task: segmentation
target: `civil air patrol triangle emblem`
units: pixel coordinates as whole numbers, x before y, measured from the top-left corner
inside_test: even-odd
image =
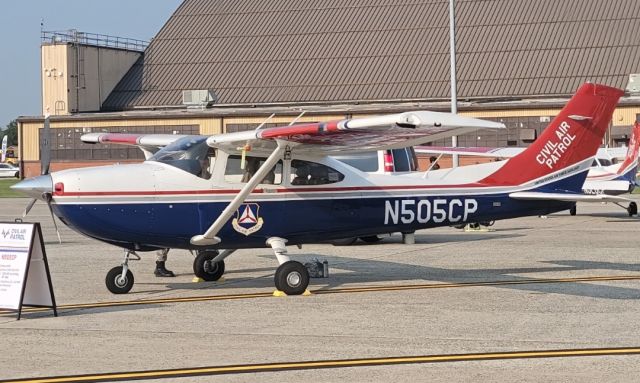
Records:
[[[259,216],[259,205],[256,203],[247,203],[240,206],[236,212],[236,217],[232,221],[232,225],[235,230],[247,236],[260,230],[264,223],[263,218]]]

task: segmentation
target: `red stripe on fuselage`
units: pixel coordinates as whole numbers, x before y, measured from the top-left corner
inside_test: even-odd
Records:
[[[495,187],[495,185],[490,185],[474,183],[473,184],[451,185],[415,185],[393,186],[379,186],[328,188],[299,188],[293,189],[289,188],[267,189],[256,189],[251,193],[258,194],[300,193],[311,192],[337,192],[389,190],[418,190],[441,189],[447,189],[456,188],[460,189],[469,188],[482,188]],[[207,195],[230,194],[236,194],[240,192],[240,189],[219,189],[215,190],[155,191],[139,191],[79,192],[70,192],[54,193],[55,196],[63,196],[67,197],[80,196],[136,196],[159,195]]]

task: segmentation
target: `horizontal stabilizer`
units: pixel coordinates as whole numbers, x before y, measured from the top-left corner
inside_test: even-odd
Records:
[[[509,197],[518,200],[547,200],[571,202],[631,202],[632,200],[622,197],[603,194],[589,195],[585,194],[563,193],[528,192],[516,192],[509,194]]]

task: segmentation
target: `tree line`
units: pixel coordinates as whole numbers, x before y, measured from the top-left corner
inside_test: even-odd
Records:
[[[4,137],[4,136],[8,136],[8,141],[7,145],[10,146],[17,145],[18,143],[17,124],[17,122],[18,121],[14,120],[7,124],[4,130],[0,130],[0,141],[1,143]]]

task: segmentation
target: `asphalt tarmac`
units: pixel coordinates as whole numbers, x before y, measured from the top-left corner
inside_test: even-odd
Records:
[[[76,381],[239,382],[253,381],[268,382],[309,381],[321,382],[424,381],[442,382],[503,381],[636,382],[640,368],[640,236],[640,220],[615,205],[579,204],[577,217],[564,212],[543,218],[533,217],[497,222],[490,232],[467,232],[447,227],[417,232],[415,245],[404,245],[399,235],[388,236],[380,244],[343,247],[312,245],[288,249],[295,260],[307,261],[316,258],[329,261],[330,278],[311,280],[311,296],[273,297],[273,274],[278,262],[268,249],[239,251],[227,259],[224,283],[192,283],[192,255],[186,251],[171,251],[167,266],[179,275],[173,279],[154,277],[155,254],[143,252],[141,261],[131,263],[136,282],[129,295],[111,295],[103,284],[107,271],[121,262],[122,250],[81,236],[60,224],[63,243],[59,245],[45,204],[37,203],[28,219],[42,223],[59,315],[56,319],[49,310],[26,310],[18,322],[15,313],[0,313],[0,382],[22,379],[32,382]],[[19,216],[28,199],[0,199],[0,221],[10,221]]]

